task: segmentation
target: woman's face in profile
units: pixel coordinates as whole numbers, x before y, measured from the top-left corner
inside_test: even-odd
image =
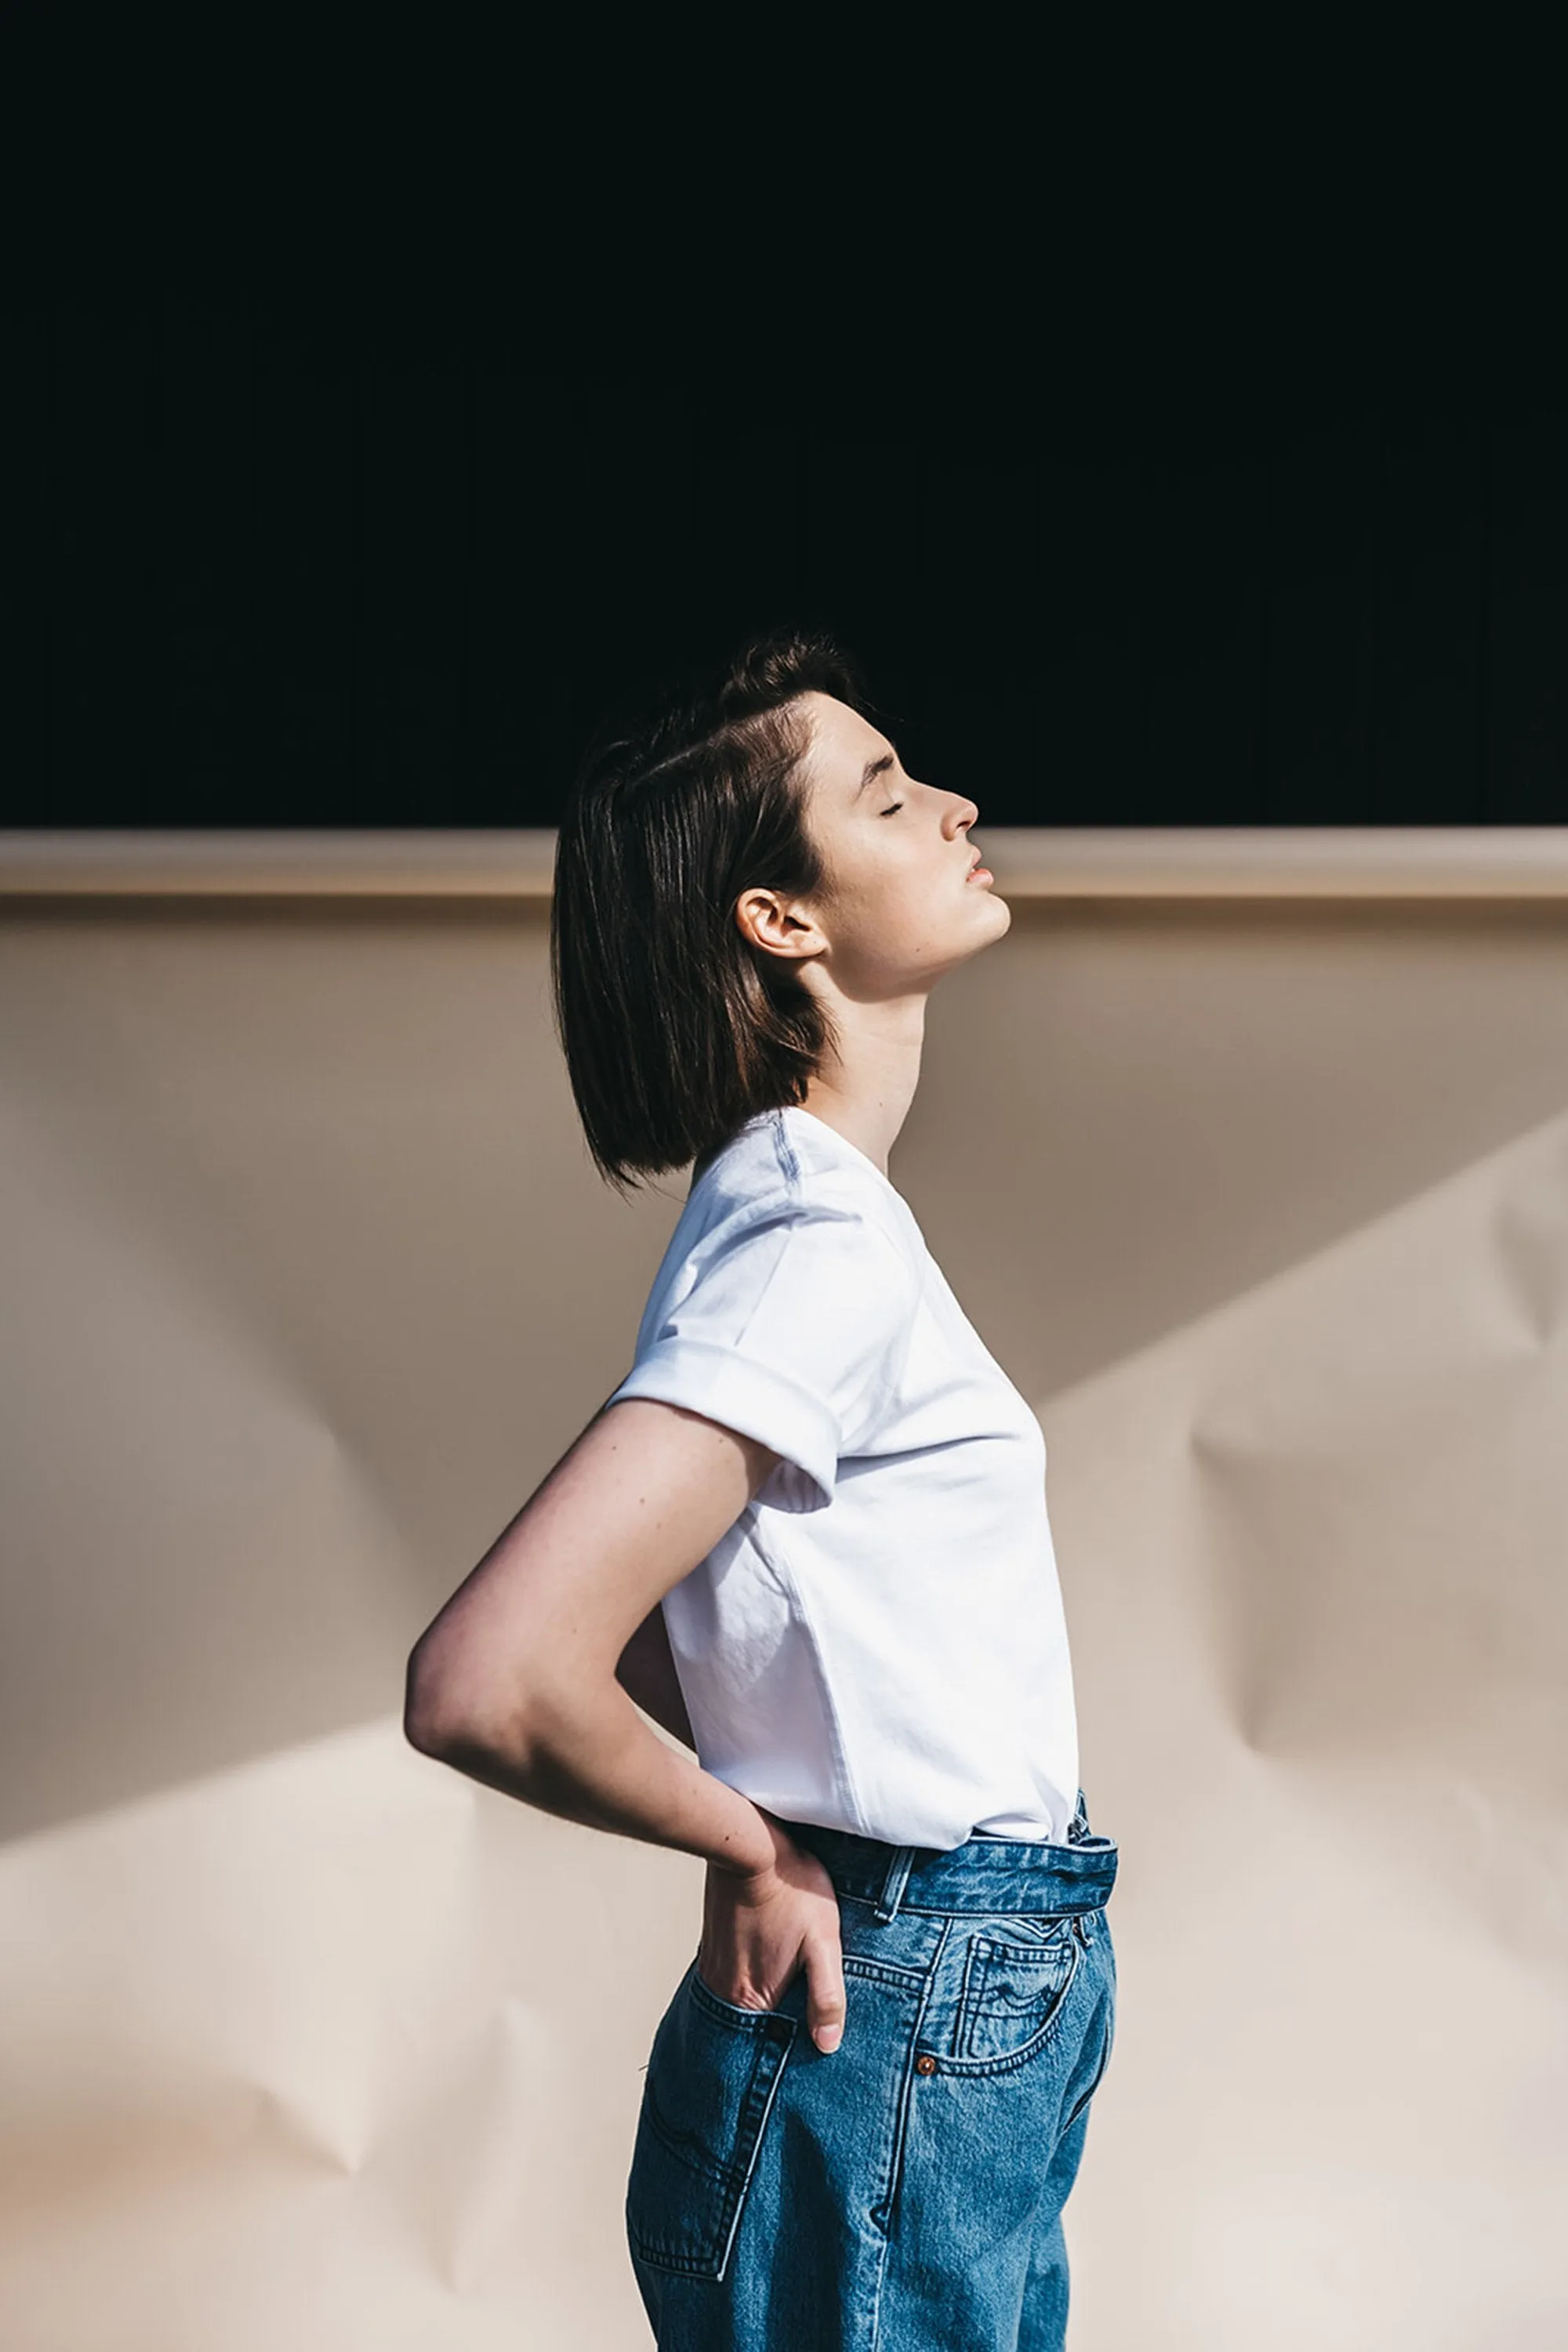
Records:
[[[818,899],[786,902],[806,923],[792,951],[820,959],[840,992],[852,997],[884,997],[922,989],[1009,929],[1012,913],[985,872],[968,834],[979,813],[973,800],[908,776],[890,741],[868,720],[833,697],[814,691],[801,698],[811,736],[803,766],[807,828],[827,865],[828,888]],[[770,933],[765,944],[784,943],[786,932]]]

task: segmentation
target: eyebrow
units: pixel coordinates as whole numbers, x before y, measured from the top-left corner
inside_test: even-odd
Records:
[[[855,795],[856,802],[878,775],[890,770],[894,763],[894,754],[889,752],[875,760],[867,763]]]

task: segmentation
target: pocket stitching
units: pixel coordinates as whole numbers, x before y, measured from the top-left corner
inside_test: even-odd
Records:
[[[984,1937],[972,1937],[965,1959],[953,2057],[948,2063],[959,2070],[979,2073],[1003,2071],[1026,2061],[1054,2036],[1076,1984],[1083,1951],[1077,1937],[1069,1934],[1062,1940],[1069,1958],[1046,2020],[1018,2049],[981,2058],[973,2054],[976,2028],[986,2014],[1016,2014],[1006,2011],[988,2011],[980,1994],[985,1970],[994,1958],[1037,1962],[1044,1956],[1054,1956],[1054,1944],[1020,1946]]]
[[[1041,1932],[1037,1935],[1035,1931],[1035,1915],[996,1915],[1016,1928],[1023,1928],[1030,1937],[1028,1948],[1032,1953],[1048,1949],[1071,1931],[1074,1913],[1040,1914]]]
[[[740,2098],[731,2159],[711,2156],[691,2133],[679,2133],[661,2109],[652,2076],[645,2077],[639,2130],[644,2123],[670,2159],[717,2191],[716,2210],[710,2226],[701,2232],[700,2251],[688,2253],[653,2241],[640,2228],[633,2189],[638,2155],[636,2146],[623,2208],[628,2241],[637,2258],[649,2266],[683,2275],[722,2280],[769,2119],[799,2021],[776,2011],[752,2011],[726,2003],[700,1980],[692,1959],[687,1984],[711,2020],[725,2028],[756,2029],[748,2078]]]
[[[701,1977],[693,1959],[690,1982],[694,1994],[722,2022],[755,2028],[773,2021],[787,2023],[793,2032],[798,2021],[784,2011],[776,2008],[757,2008],[731,2002],[716,1992]]]

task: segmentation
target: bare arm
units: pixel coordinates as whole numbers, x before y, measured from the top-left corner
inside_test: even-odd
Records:
[[[494,1788],[564,1819],[702,1856],[717,1867],[746,1874],[773,1869],[779,1842],[751,1801],[657,1738],[631,1697],[690,1746],[691,1739],[676,1685],[658,1601],[714,1547],[771,1473],[779,1457],[768,1448],[697,1413],[653,1400],[630,1398],[599,1412],[420,1636],[409,1658],[404,1728],[414,1746]]]
[[[658,1602],[718,1544],[780,1458],[768,1448],[688,1409],[635,1396],[602,1409],[421,1636],[409,1658],[405,1729],[415,1746],[505,1793],[568,1820],[707,1858],[700,1973],[721,1996],[746,2006],[773,2007],[798,1969],[807,1978],[807,2026],[823,2052],[837,2047],[847,2013],[837,1890],[822,1862],[791,1839],[786,1825],[658,1738],[634,1704],[692,1744]]]

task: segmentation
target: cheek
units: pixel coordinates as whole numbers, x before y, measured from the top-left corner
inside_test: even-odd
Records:
[[[868,972],[906,969],[919,961],[939,930],[929,877],[906,876],[894,868],[885,868],[873,876],[860,876],[847,888],[840,903],[838,938],[840,965]]]

